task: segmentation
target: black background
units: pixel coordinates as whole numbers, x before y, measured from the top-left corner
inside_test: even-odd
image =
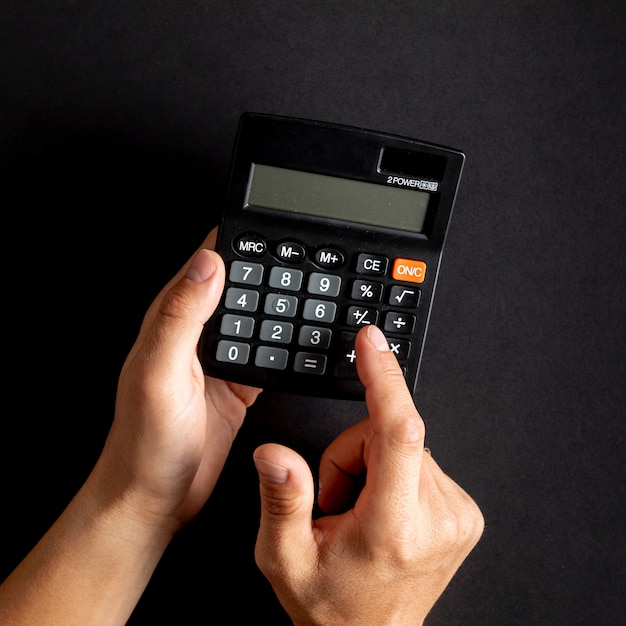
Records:
[[[0,9],[0,123],[3,284],[3,355],[1,577],[6,576],[62,510],[95,461],[111,421],[117,375],[148,303],[215,225],[224,193],[232,144],[239,114],[248,110],[312,118],[382,130],[460,148],[468,158],[446,246],[415,400],[427,423],[427,442],[442,467],[474,496],[487,518],[484,536],[434,608],[429,625],[623,625],[625,578],[625,280],[626,6],[623,1],[307,2],[115,1],[5,0]],[[257,479],[250,454],[259,441],[278,440],[298,448],[314,465],[320,451],[342,428],[366,414],[362,403],[315,400],[265,393],[248,416],[215,492],[204,511],[173,541],[129,623],[150,624],[172,611],[178,624],[206,624],[225,609],[228,623],[244,623],[251,613],[273,624],[289,624],[253,561],[253,548],[258,522]]]

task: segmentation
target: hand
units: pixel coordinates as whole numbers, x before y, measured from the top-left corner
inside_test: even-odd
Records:
[[[23,624],[125,624],[173,535],[202,508],[213,489],[249,405],[254,401],[261,390],[204,377],[195,349],[204,324],[214,310],[223,290],[225,273],[223,260],[213,251],[216,233],[212,231],[196,254],[164,288],[147,311],[137,339],[124,364],[119,381],[114,420],[102,452],[90,476],[50,530],[0,586],[0,623]]]
[[[484,524],[481,512],[471,497],[444,473],[424,449],[425,427],[407,388],[400,369],[380,329],[370,325],[358,333],[356,341],[357,369],[364,385],[369,416],[340,434],[325,451],[320,461],[318,505],[329,514],[313,521],[314,480],[304,459],[288,448],[275,444],[262,445],[253,453],[260,478],[262,513],[255,553],[257,564],[272,585],[277,596],[296,625],[420,625],[482,533]],[[365,483],[353,505],[353,489],[361,484],[365,474]]]
[[[147,311],[136,342],[125,361],[118,384],[115,417],[105,448],[96,468],[96,475],[104,474],[115,498],[128,489],[140,496],[135,503],[149,512],[174,521],[174,531],[194,517],[204,504],[212,491],[249,406],[254,402],[260,390],[204,376],[195,350],[204,324],[216,308],[224,286],[224,263],[214,251],[216,232],[214,228],[196,254],[161,291]]]

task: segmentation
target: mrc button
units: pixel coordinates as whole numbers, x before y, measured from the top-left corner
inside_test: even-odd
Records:
[[[261,256],[265,253],[267,246],[266,241],[260,236],[253,233],[248,233],[238,236],[233,242],[233,249],[242,256],[251,257],[257,257]]]
[[[426,267],[426,263],[422,261],[418,260],[403,258],[395,258],[392,269],[392,276],[395,280],[412,282],[417,283],[421,283],[425,281]]]

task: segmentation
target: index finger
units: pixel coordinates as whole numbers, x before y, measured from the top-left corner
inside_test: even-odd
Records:
[[[372,432],[368,451],[366,484],[355,506],[364,508],[364,514],[371,520],[372,528],[385,532],[405,533],[413,528],[414,523],[407,523],[409,519],[415,520],[419,504],[419,486],[425,435],[424,423],[416,408],[396,358],[389,349],[387,341],[381,330],[372,325],[360,331],[356,339],[357,369],[366,391],[366,400]]]

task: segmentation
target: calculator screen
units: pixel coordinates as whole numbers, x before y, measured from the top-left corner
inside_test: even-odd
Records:
[[[314,173],[264,165],[252,163],[246,208],[251,209],[258,207],[380,226],[418,233],[423,231],[430,196],[428,192],[401,188]]]

